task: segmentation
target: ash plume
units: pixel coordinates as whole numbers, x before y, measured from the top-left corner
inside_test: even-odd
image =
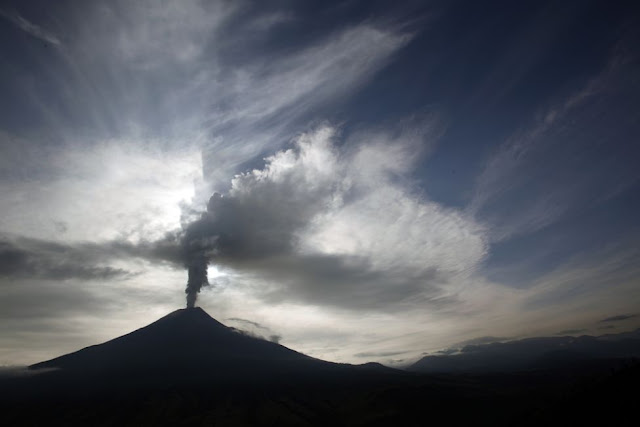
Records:
[[[217,231],[215,226],[216,208],[220,206],[222,197],[219,193],[215,193],[209,200],[206,212],[202,214],[201,218],[195,221],[188,226],[183,240],[183,251],[185,266],[188,270],[188,281],[185,289],[187,308],[194,308],[198,294],[203,287],[210,285],[208,280],[207,269],[210,258],[216,253],[216,245],[218,238]],[[217,212],[218,216],[221,212]]]
[[[234,177],[231,190],[224,197],[218,193],[214,193],[201,217],[187,226],[183,239],[183,258],[189,277],[186,289],[188,307],[193,307],[202,287],[209,285],[207,278],[207,264],[215,258],[218,262],[226,264],[259,260],[269,256],[287,256],[293,254],[296,232],[304,228],[331,198],[334,192],[333,183],[337,159],[330,142],[331,129],[320,130],[318,141],[314,141],[315,135],[301,137],[296,147],[267,158],[265,168],[240,174]],[[293,168],[288,166],[292,160],[298,166]]]

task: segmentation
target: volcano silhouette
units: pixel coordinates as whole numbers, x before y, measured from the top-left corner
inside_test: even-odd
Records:
[[[34,374],[7,378],[0,382],[0,425],[40,425],[62,419],[66,425],[327,425],[336,415],[335,405],[343,405],[357,389],[356,396],[363,396],[378,385],[396,384],[404,375],[393,369],[376,364],[352,365],[327,362],[297,352],[276,343],[243,334],[218,322],[198,307],[177,310],[147,326],[104,343],[29,366]],[[360,407],[347,404],[344,410],[360,412]],[[3,412],[8,421],[2,422]]]
[[[225,326],[211,317],[201,307],[177,310],[147,326],[113,340],[50,360],[32,365],[32,369],[46,368],[77,369],[120,369],[128,367],[142,368],[168,366],[172,365],[183,366],[197,365],[201,367],[214,362],[220,363],[231,360],[238,362],[306,360],[311,358],[278,344],[245,335]]]
[[[189,308],[175,311],[147,326],[113,340],[30,366],[30,370],[54,369],[59,376],[83,382],[90,378],[104,386],[114,383],[119,385],[136,383],[145,385],[195,383],[211,385],[219,384],[245,384],[249,382],[278,382],[319,378],[324,379],[372,370],[370,365],[357,366],[327,362],[299,353],[279,344],[243,334],[218,322],[200,308]]]

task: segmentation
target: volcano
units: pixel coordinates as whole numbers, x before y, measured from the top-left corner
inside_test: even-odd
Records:
[[[32,374],[4,379],[0,384],[0,425],[39,425],[61,420],[66,425],[325,425],[336,416],[336,405],[342,405],[351,412],[350,398],[359,402],[368,391],[404,379],[405,375],[399,371],[376,364],[354,365],[333,363],[307,356],[276,343],[246,335],[215,320],[200,308],[188,308],[175,311],[147,326],[115,339],[27,367]]]
[[[29,366],[31,371],[53,370],[60,376],[85,379],[90,378],[104,385],[112,382],[143,385],[198,383],[210,386],[261,382],[288,381],[347,374],[362,371],[357,366],[327,362],[300,353],[276,343],[247,335],[224,325],[213,318],[200,308],[188,308],[175,311],[147,326],[102,344],[91,346],[75,352]]]
[[[147,326],[125,335],[102,344],[96,345],[47,361],[32,365],[29,369],[56,368],[70,370],[94,370],[167,368],[173,365],[187,367],[196,365],[202,368],[213,363],[226,363],[232,361],[236,363],[255,363],[261,361],[282,361],[309,360],[309,357],[289,349],[281,345],[246,335],[224,325],[213,318],[200,308],[189,308],[175,311]]]

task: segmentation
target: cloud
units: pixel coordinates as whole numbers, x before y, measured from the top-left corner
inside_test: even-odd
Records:
[[[261,329],[265,329],[267,328],[261,325],[257,322],[239,318],[227,318],[226,320],[231,322],[235,322],[252,326],[253,327]]]
[[[629,314],[625,315],[619,315],[608,317],[599,321],[602,323],[607,322],[615,322],[624,321],[633,318],[637,317],[637,315],[633,314],[629,315]]]
[[[62,44],[59,38],[54,34],[29,21],[16,12],[9,12],[4,10],[0,10],[0,15],[8,20],[21,30],[36,38],[56,46],[58,46]]]
[[[535,280],[526,292],[526,307],[533,309],[539,309],[543,307],[549,309],[555,306],[562,306],[566,309],[573,304],[582,304],[586,306],[595,305],[597,300],[599,310],[595,311],[601,315],[611,311],[613,307],[629,307],[627,301],[630,295],[636,295],[639,291],[634,280],[640,270],[637,264],[638,255],[637,242],[638,236],[632,235],[627,238],[598,251],[578,253],[570,260]]]
[[[226,321],[236,325],[234,329],[236,329],[251,336],[252,336],[268,340],[272,342],[279,343],[282,339],[282,335],[276,333],[270,328],[257,322],[245,319],[239,318],[227,318]]]
[[[6,75],[6,87],[14,87],[22,95],[12,107],[20,117],[29,117],[27,127],[4,131],[1,137],[0,175],[11,178],[1,190],[7,199],[18,201],[21,207],[2,206],[1,229],[24,228],[16,232],[42,237],[43,215],[21,196],[28,193],[48,204],[53,221],[67,221],[70,216],[87,218],[86,211],[100,211],[106,218],[99,232],[101,238],[114,238],[113,233],[156,222],[160,215],[147,215],[152,209],[178,212],[178,200],[160,200],[160,194],[175,193],[176,188],[166,189],[166,184],[175,184],[176,172],[186,171],[185,152],[200,177],[192,177],[180,191],[202,204],[214,190],[228,190],[229,177],[246,169],[246,163],[276,150],[312,120],[311,113],[340,101],[369,81],[412,37],[400,29],[370,21],[354,24],[342,21],[285,49],[266,48],[262,42],[276,36],[268,30],[283,19],[283,9],[253,10],[240,2],[184,1],[179,7],[153,1],[129,2],[116,1],[102,4],[86,3],[67,10],[64,6],[48,11],[64,31],[65,53],[48,62],[46,67],[25,67],[24,73]],[[76,234],[79,229],[89,230],[88,223],[74,229],[80,218],[69,225],[68,239],[89,239]],[[236,25],[247,17],[252,22],[263,21],[260,38],[252,25]],[[155,203],[148,209],[132,208],[151,200]],[[27,219],[21,213],[27,209],[34,213]]]
[[[33,128],[47,136],[55,133],[58,141],[81,136],[93,139],[130,138],[159,139],[158,144],[182,145],[186,143],[202,147],[207,165],[205,177],[213,187],[240,169],[244,163],[278,147],[310,119],[311,112],[341,100],[368,82],[412,37],[398,28],[369,20],[361,23],[336,22],[317,34],[313,33],[283,49],[264,43],[277,37],[271,30],[284,20],[296,22],[296,17],[288,15],[287,8],[250,8],[243,2],[208,1],[183,1],[179,6],[148,0],[134,3],[119,1],[97,4],[89,3],[75,6],[71,11],[62,6],[51,12],[65,32],[65,54],[47,64],[46,74],[39,69],[28,69],[28,78],[39,81],[37,89],[25,83],[25,75],[7,76],[24,95],[16,107],[31,117],[28,132],[33,137]]]
[[[270,61],[264,61],[259,53],[228,69],[223,67],[214,79],[209,79],[206,86],[194,89],[208,94],[209,98],[215,99],[214,113],[205,118],[208,131],[216,137],[208,139],[204,145],[204,163],[203,167],[205,179],[219,186],[225,185],[228,174],[238,172],[244,162],[271,150],[298,132],[301,126],[306,126],[311,112],[335,104],[364,85],[391,60],[392,56],[408,43],[412,37],[395,29],[368,23],[364,23],[336,29],[294,51],[274,52]]]
[[[52,280],[80,279],[85,280],[110,280],[131,278],[135,273],[107,265],[97,259],[93,259],[81,250],[72,247],[54,243],[40,242],[33,240],[23,239],[18,241],[0,240],[0,276],[11,278],[44,278]]]
[[[57,368],[52,369],[48,369],[43,372],[32,370],[25,366],[0,366],[0,379],[4,380],[8,378],[22,377],[26,377],[38,375],[41,375],[47,372],[57,369]]]
[[[4,194],[0,204],[0,230],[11,230],[12,233],[45,240],[86,241],[161,239],[167,231],[179,228],[182,213],[181,205],[190,202],[202,180],[200,155],[197,149],[186,144],[182,147],[173,147],[170,139],[121,138],[103,141],[79,138],[53,145],[34,138],[27,140],[0,132],[0,191]]]
[[[354,354],[353,356],[359,358],[381,358],[399,355],[407,353],[406,351],[383,351],[381,352],[362,352]]]
[[[614,49],[607,65],[581,88],[545,109],[528,125],[518,129],[490,155],[476,181],[472,198],[467,208],[468,212],[489,226],[492,241],[501,241],[535,232],[557,222],[571,214],[586,210],[614,197],[636,185],[640,178],[632,160],[637,157],[632,144],[601,144],[611,138],[612,130],[630,140],[640,136],[640,127],[632,115],[638,107],[637,87],[630,78],[633,64],[637,59],[637,54]]]
[[[67,353],[114,338],[146,325],[174,310],[181,303],[180,288],[184,280],[183,275],[157,265],[153,268],[137,262],[118,261],[114,267],[129,271],[134,271],[138,274],[125,280],[109,278],[103,279],[92,277],[88,279],[68,276],[63,280],[54,280],[48,277],[0,277],[0,328],[2,332],[2,342],[0,346],[0,363],[33,363]]]
[[[120,262],[129,262],[137,260],[147,261],[156,265],[163,264],[171,268],[181,269],[183,261],[178,232],[168,233],[164,238],[152,241],[139,240],[135,242],[123,239],[98,242],[66,242],[43,240],[17,236],[0,236],[0,276],[11,278],[36,278],[54,280],[79,279],[88,280],[129,280],[140,273],[112,266]]]
[[[509,340],[511,338],[505,337],[483,336],[462,341],[452,346],[452,348],[462,348],[468,346],[488,344],[505,341]]]
[[[582,334],[588,331],[586,330],[588,329],[566,329],[568,330],[563,330],[556,333],[555,335],[573,335]]]
[[[481,287],[482,293],[480,298],[473,299],[473,305],[478,311],[473,316],[476,320],[481,319],[485,331],[506,336],[519,337],[554,334],[563,329],[578,329],[591,325],[613,312],[633,313],[636,308],[633,302],[640,296],[636,278],[639,272],[638,263],[637,236],[631,235],[625,239],[604,247],[597,251],[587,250],[576,253],[569,259],[531,281],[526,288],[514,288],[497,284]],[[461,317],[459,324],[464,322]]]
[[[487,250],[481,228],[461,213],[441,206],[412,191],[402,177],[412,170],[416,157],[416,148],[431,137],[429,125],[417,133],[410,131],[397,133],[393,138],[386,134],[371,135],[365,140],[357,138],[348,140],[340,150],[335,146],[336,130],[326,125],[298,137],[294,146],[266,158],[264,168],[236,175],[227,194],[212,200],[209,213],[187,227],[186,243],[201,245],[214,264],[245,273],[238,285],[254,282],[263,283],[252,292],[271,304],[292,300],[315,304],[364,309],[388,309],[396,305],[426,304],[434,308],[454,300],[457,279],[468,276],[482,260]]]
[[[363,24],[338,30],[295,53],[269,62],[250,62],[231,76],[231,87],[223,92],[221,102],[234,104],[236,108],[232,109],[224,121],[237,120],[261,120],[276,113],[280,117],[307,111],[311,106],[321,104],[336,96],[344,96],[345,91],[351,91],[366,82],[372,74],[386,63],[391,55],[410,40],[410,36],[368,24]]]

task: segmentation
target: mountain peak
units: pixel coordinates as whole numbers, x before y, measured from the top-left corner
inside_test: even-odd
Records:
[[[183,326],[188,328],[209,327],[209,328],[213,327],[221,329],[230,329],[212,317],[204,310],[199,307],[194,307],[192,308],[184,308],[176,310],[159,319],[146,327],[147,328],[154,326],[152,325],[175,324],[183,324]]]
[[[242,334],[220,323],[199,307],[177,310],[142,328],[102,344],[96,345],[47,361],[32,365],[30,369],[51,368],[76,371],[141,370],[163,369],[169,367],[176,367],[205,369],[213,364],[237,363],[255,363],[312,359],[278,344]]]

